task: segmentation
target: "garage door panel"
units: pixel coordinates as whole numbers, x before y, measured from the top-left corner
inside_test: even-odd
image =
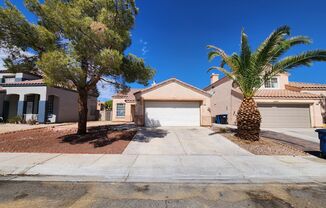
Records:
[[[145,126],[200,126],[200,106],[199,102],[165,102],[149,101],[145,101]]]
[[[284,127],[301,128],[308,128],[311,126],[310,121],[310,114],[309,105],[305,105],[281,104],[258,104],[258,107],[260,111],[262,118],[262,127],[269,127],[280,128]]]

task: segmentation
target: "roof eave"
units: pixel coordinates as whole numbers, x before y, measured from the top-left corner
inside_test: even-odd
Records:
[[[2,85],[1,83],[1,86],[6,87],[18,87],[33,86],[48,86],[44,83],[34,84],[12,84],[6,83],[8,84],[3,83]]]
[[[180,85],[185,85],[187,87],[192,89],[193,90],[210,97],[212,96],[211,94],[205,91],[195,87],[189,84],[175,78],[171,78],[164,81],[150,87],[139,91],[134,93],[134,95],[138,94],[139,93],[145,93],[154,90],[163,86],[171,82],[176,82],[182,84]]]
[[[310,99],[314,100],[318,99],[322,99],[324,98],[320,96],[312,97],[306,97],[290,96],[287,97],[283,96],[255,96],[252,98],[257,99],[289,99],[287,100],[294,99],[303,99],[305,100]]]

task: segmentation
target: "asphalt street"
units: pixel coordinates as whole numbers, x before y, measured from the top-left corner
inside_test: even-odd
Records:
[[[94,182],[48,182],[0,181],[0,208],[42,207],[51,208],[61,207],[80,208],[85,207],[100,208],[104,207],[117,208],[127,208],[131,207],[144,208],[186,208],[219,207],[251,207],[272,208],[276,207],[280,208],[287,207],[325,207],[326,201],[326,184],[188,184],[156,183],[116,183]]]

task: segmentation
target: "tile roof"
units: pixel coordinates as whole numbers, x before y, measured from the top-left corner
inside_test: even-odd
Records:
[[[44,81],[42,80],[44,79],[37,79],[33,80],[28,80],[15,82],[5,83],[1,83],[2,86],[7,86],[16,85],[14,86],[21,85],[45,85]]]
[[[322,96],[315,94],[300,92],[284,89],[261,89],[257,91],[254,97],[257,98],[321,98]]]
[[[120,92],[112,96],[112,98],[126,98],[124,99],[128,102],[134,102],[135,100],[135,98],[134,93],[135,93],[141,90],[141,89],[130,88],[128,92]]]
[[[324,97],[321,95],[303,92],[294,91],[285,89],[259,89],[256,93],[254,97],[255,98],[262,98],[271,99],[275,98],[286,99],[319,99]],[[239,88],[234,89],[233,87],[232,92],[233,93],[235,93],[235,95],[240,96],[242,96],[242,93]]]
[[[287,85],[297,87],[304,89],[314,89],[318,90],[318,89],[322,90],[326,90],[326,84],[313,83],[309,83],[295,82],[289,82],[289,84]]]

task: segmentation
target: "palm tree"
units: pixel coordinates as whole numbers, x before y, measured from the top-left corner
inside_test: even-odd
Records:
[[[210,51],[208,55],[209,60],[213,60],[216,56],[221,57],[221,62],[220,66],[214,66],[208,69],[210,70],[216,69],[223,73],[233,81],[233,86],[240,89],[244,97],[237,114],[237,136],[246,140],[259,140],[261,116],[256,104],[253,98],[256,92],[267,80],[280,73],[286,72],[296,67],[303,66],[310,66],[315,61],[326,61],[326,50],[318,50],[306,51],[296,55],[283,57],[284,53],[294,46],[302,44],[310,44],[311,40],[305,36],[300,36],[290,37],[290,28],[287,26],[282,26],[273,31],[267,39],[263,41],[256,51],[251,51],[248,41],[248,38],[244,31],[241,32],[241,48],[239,54],[235,53],[229,56],[224,51],[217,47],[211,45],[207,46]],[[224,68],[226,64],[229,68]]]

